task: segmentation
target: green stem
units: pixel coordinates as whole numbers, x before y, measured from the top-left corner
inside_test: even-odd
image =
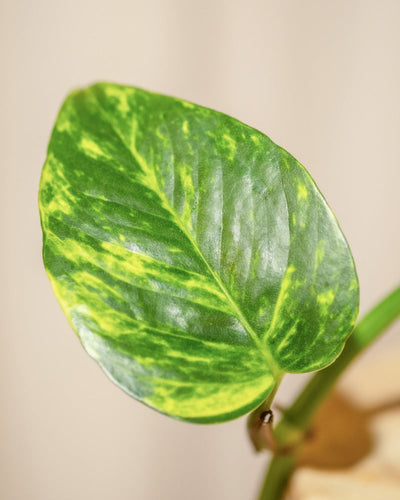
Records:
[[[294,454],[281,456],[278,459],[274,457],[269,465],[268,472],[265,478],[259,498],[259,500],[274,500],[283,498],[291,475],[294,469],[296,460]]]
[[[335,362],[328,367],[318,372],[313,376],[290,408],[286,410],[274,433],[282,448],[293,446],[291,454],[283,455],[275,455],[272,459],[258,500],[279,500],[283,498],[288,483],[296,465],[296,456],[301,445],[299,437],[304,436],[308,429],[316,410],[327,395],[339,377],[355,357],[359,354],[389,326],[400,314],[400,286],[376,306],[359,322],[346,344],[344,349]]]

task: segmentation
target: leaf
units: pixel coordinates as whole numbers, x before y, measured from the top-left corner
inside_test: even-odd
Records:
[[[102,83],[70,94],[62,107],[53,130],[40,184],[40,201],[44,262],[56,296],[87,351],[119,386],[144,403],[174,417],[195,422],[217,422],[235,418],[257,407],[275,388],[284,373],[318,370],[332,362],[338,355],[353,326],[358,308],[358,283],[351,253],[332,213],[307,172],[294,158],[258,131],[226,115],[181,100],[115,84]]]

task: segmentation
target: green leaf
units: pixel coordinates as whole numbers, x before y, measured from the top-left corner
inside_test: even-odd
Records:
[[[40,184],[40,210],[44,238],[43,249],[44,263],[55,293],[86,350],[121,388],[146,404],[177,418],[198,422],[217,422],[237,417],[257,407],[276,387],[284,372],[305,372],[323,368],[338,356],[354,324],[358,306],[358,283],[351,253],[335,219],[308,173],[295,159],[260,132],[228,116],[184,101],[120,85],[103,83],[72,93],[63,104],[52,134]]]

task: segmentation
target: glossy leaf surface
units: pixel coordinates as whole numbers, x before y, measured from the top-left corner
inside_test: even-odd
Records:
[[[230,117],[181,100],[115,84],[99,84],[71,94],[62,106],[53,131],[40,183],[40,208],[44,240],[43,257],[55,294],[87,351],[120,387],[148,405],[178,418],[199,422],[218,422],[239,416],[260,405],[285,372],[306,372],[324,367],[337,357],[354,323],[358,306],[358,284],[350,250],[331,212],[309,175],[293,157],[258,131]]]

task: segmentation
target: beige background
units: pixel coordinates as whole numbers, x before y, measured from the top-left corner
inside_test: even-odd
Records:
[[[275,1],[103,0],[0,0],[0,40],[1,236],[1,247],[0,456],[0,498],[5,500],[170,499],[183,500],[252,499],[267,459],[254,455],[246,439],[244,419],[221,425],[205,427],[175,422],[135,402],[110,383],[81,347],[54,298],[41,263],[41,237],[37,207],[37,189],[50,131],[60,104],[70,89],[99,80],[112,80],[180,97],[226,112],[262,130],[301,161],[312,174],[334,210],[353,249],[361,283],[363,312],[399,281],[400,85],[400,2],[396,0]],[[381,349],[390,349],[400,336],[397,325],[380,344]],[[279,399],[288,400],[298,379],[288,378]]]

